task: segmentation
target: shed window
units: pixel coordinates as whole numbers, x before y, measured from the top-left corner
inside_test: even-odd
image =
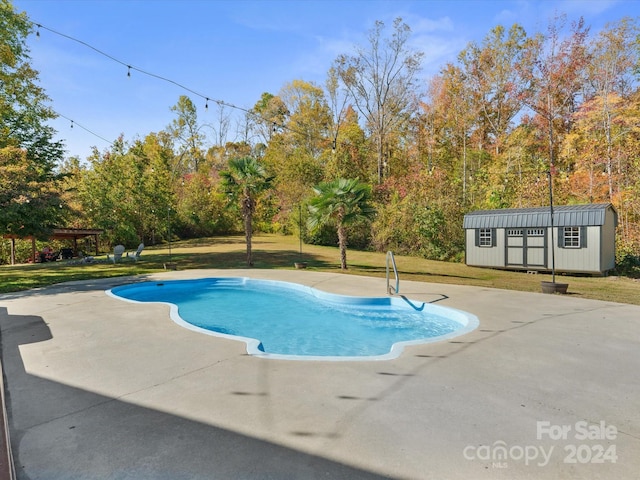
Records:
[[[583,230],[579,227],[563,227],[563,242],[562,246],[565,248],[582,248],[585,244]]]
[[[479,231],[479,239],[478,246],[483,247],[493,247],[493,230],[490,228],[480,228]]]

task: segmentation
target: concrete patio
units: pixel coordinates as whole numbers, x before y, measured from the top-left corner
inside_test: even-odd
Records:
[[[113,279],[70,283],[26,292],[0,295],[0,331],[10,432],[18,479],[355,479],[398,478],[407,479],[638,478],[640,467],[640,307],[581,299],[574,295],[558,296],[471,287],[401,281],[401,293],[411,299],[461,309],[477,315],[481,326],[469,334],[441,342],[408,347],[394,360],[345,362],[268,360],[247,356],[244,343],[205,335],[180,327],[169,318],[167,305],[132,304],[107,296],[104,290],[135,279]],[[247,276],[290,281],[341,294],[384,296],[385,279],[305,271],[264,270],[174,271],[150,276],[143,279],[194,278],[212,276]]]

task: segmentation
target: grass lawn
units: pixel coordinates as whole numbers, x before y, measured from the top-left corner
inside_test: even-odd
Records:
[[[106,257],[95,257],[100,261],[92,264],[77,264],[61,261],[52,263],[0,266],[0,293],[5,293],[41,287],[67,281],[141,274],[163,271],[165,262],[169,260],[167,247],[146,247],[139,262],[125,259],[117,265],[106,261]],[[525,273],[469,267],[463,264],[433,261],[414,257],[395,256],[401,282],[405,280],[478,286],[512,290],[541,292],[540,281],[551,281],[551,275],[543,274],[530,275]],[[273,235],[256,235],[253,242],[254,256],[254,269],[293,269],[294,262],[304,261],[308,263],[308,269],[317,271],[340,272],[338,248],[303,245],[301,254],[298,239],[294,237]],[[244,236],[239,236],[209,238],[177,242],[172,245],[172,260],[176,262],[180,270],[203,268],[229,269],[246,267]],[[568,294],[586,298],[640,305],[640,280],[613,276],[606,277],[564,276],[556,275],[556,281],[569,284]],[[346,274],[386,277],[386,258],[384,253],[347,250],[349,269]]]

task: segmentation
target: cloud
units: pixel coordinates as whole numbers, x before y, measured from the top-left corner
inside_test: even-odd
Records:
[[[513,2],[503,3],[510,6],[508,8],[504,8],[498,11],[498,12],[494,17],[494,24],[511,25],[514,23],[522,23],[523,19],[530,19],[532,15],[537,16],[532,10],[533,10],[531,2],[524,0],[520,0]],[[539,8],[539,2],[537,5]]]
[[[411,47],[417,51],[424,53],[422,64],[422,77],[427,78],[438,73],[446,63],[455,61],[459,52],[467,46],[468,39],[461,36],[455,35],[442,36],[440,35],[421,35],[412,38]]]
[[[591,0],[587,1],[583,0],[563,0],[558,3],[557,8],[560,11],[565,12],[570,15],[599,15],[612,8],[617,4],[621,2],[617,0]]]
[[[454,24],[450,17],[447,16],[436,19],[421,17],[408,18],[406,23],[410,25],[413,33],[418,34],[437,32],[450,32],[454,31]]]

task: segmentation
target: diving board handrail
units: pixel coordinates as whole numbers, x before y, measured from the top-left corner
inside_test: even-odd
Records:
[[[386,255],[386,271],[387,293],[391,295],[399,293],[399,278],[397,269],[394,255],[392,251],[388,251]],[[391,262],[395,278],[395,288],[390,283],[390,275],[389,262],[391,259]]]

